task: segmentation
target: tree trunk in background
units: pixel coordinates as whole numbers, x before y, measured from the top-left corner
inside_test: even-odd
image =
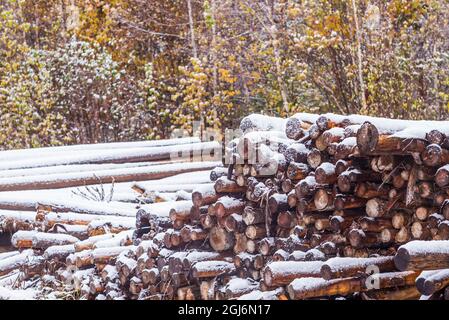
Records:
[[[189,21],[190,30],[191,42],[193,53],[194,58],[197,59],[198,57],[196,42],[195,38],[194,25],[193,14],[192,9],[191,0],[187,0],[188,9]]]
[[[367,105],[365,95],[365,87],[363,77],[363,66],[362,57],[361,40],[361,36],[358,21],[357,11],[356,4],[356,0],[352,0],[352,5],[354,21],[356,32],[357,57],[358,76],[359,80],[359,86],[360,86],[359,90],[359,95],[361,106],[363,110],[367,110]]]

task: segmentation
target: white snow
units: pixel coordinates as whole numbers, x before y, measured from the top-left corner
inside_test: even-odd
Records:
[[[234,294],[239,294],[253,290],[258,289],[259,285],[259,283],[254,280],[249,278],[245,279],[236,277],[234,277],[227,283],[224,289],[228,292],[228,290]]]
[[[338,144],[341,145],[350,147],[358,145],[357,144],[357,138],[355,137],[349,137],[344,139]]]
[[[243,295],[238,298],[238,300],[278,300],[278,296],[284,293],[284,289],[282,288],[277,288],[277,289],[270,291],[265,291],[255,290],[249,293]]]
[[[0,152],[0,158],[3,161],[8,161],[26,158],[49,156],[57,156],[61,153],[76,153],[76,151],[89,151],[94,153],[100,150],[125,149],[136,148],[165,146],[186,144],[195,143],[199,143],[200,139],[197,137],[187,137],[183,138],[171,139],[125,142],[109,143],[85,144],[73,145],[69,146],[51,147],[24,149],[19,149],[3,151]]]
[[[22,159],[18,159],[15,161],[0,161],[0,170],[5,170],[25,168],[33,168],[72,164],[84,164],[107,163],[119,159],[124,162],[128,159],[135,157],[156,157],[152,159],[159,160],[164,155],[169,154],[173,154],[173,160],[180,160],[178,154],[187,155],[191,152],[199,154],[204,150],[217,149],[221,150],[221,146],[217,141],[200,143],[188,144],[179,146],[175,145],[171,146],[164,146],[149,148],[135,148],[111,150],[110,149],[91,151],[78,151],[71,154],[66,154],[55,157],[55,155],[34,157]]]
[[[326,280],[322,278],[306,277],[302,277],[304,278],[298,278],[294,280],[290,283],[291,288],[295,291],[298,292],[302,292],[314,290],[324,287],[328,285],[336,282],[341,281],[340,279]]]
[[[410,255],[422,255],[434,253],[435,254],[442,254],[449,255],[449,240],[439,240],[427,241],[415,240],[405,244],[401,246],[398,250],[402,248],[406,249]]]
[[[326,175],[331,175],[335,173],[335,165],[329,162],[324,162],[315,170],[323,170]]]
[[[229,262],[223,261],[216,261],[212,260],[210,261],[202,261],[195,263],[194,267],[196,271],[200,272],[209,271],[220,271],[224,273],[235,270],[235,268],[234,264]]]
[[[243,118],[240,123],[240,129],[245,133],[251,131],[268,131],[272,130],[277,131],[285,131],[285,128],[287,120],[282,118],[275,117],[259,114],[252,114]]]
[[[37,299],[38,292],[37,290],[32,288],[26,289],[15,289],[15,290],[0,286],[0,300],[33,300]]]
[[[349,267],[365,268],[369,266],[387,262],[393,260],[393,256],[386,256],[384,257],[363,258],[343,257],[336,257],[328,259],[324,264],[327,266],[329,266],[331,271],[336,272],[344,270]]]
[[[55,256],[60,255],[68,255],[74,253],[75,253],[75,248],[73,244],[70,244],[66,245],[57,245],[48,247],[45,251],[43,255],[45,259],[50,259]]]
[[[311,274],[319,276],[320,274],[321,267],[324,263],[320,261],[279,261],[277,262],[272,262],[268,264],[266,268],[269,268],[273,274],[282,274],[286,275],[293,274],[304,273]]]
[[[220,254],[216,252],[200,251],[195,251],[191,252],[183,259],[189,261],[190,263],[195,262],[197,262],[209,260],[214,260],[212,259],[217,258],[221,255]]]
[[[32,183],[33,184],[50,185],[56,183],[62,184],[77,181],[83,182],[85,180],[94,178],[97,179],[109,179],[113,177],[117,180],[124,178],[130,175],[138,177],[139,175],[152,174],[176,175],[177,173],[181,173],[186,170],[190,170],[203,169],[208,167],[212,168],[219,164],[216,162],[189,162],[185,163],[179,163],[156,165],[137,167],[112,169],[97,171],[76,172],[58,173],[54,173],[31,176],[13,177],[0,178],[0,189],[5,188],[18,188]]]

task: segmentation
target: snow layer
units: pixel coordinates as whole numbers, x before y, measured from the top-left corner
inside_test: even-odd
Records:
[[[34,289],[31,288],[23,290],[24,289],[15,289],[15,290],[0,286],[0,300],[33,300],[37,299],[38,291]]]
[[[109,143],[86,144],[82,144],[69,146],[51,147],[24,149],[19,149],[4,151],[0,151],[0,158],[4,161],[9,160],[7,161],[39,156],[57,156],[56,153],[65,153],[77,151],[91,151],[119,149],[128,149],[135,148],[167,146],[195,143],[199,143],[200,139],[197,137],[187,137],[183,138],[171,139],[125,142]]]
[[[252,114],[245,117],[241,120],[240,125],[240,129],[245,133],[251,131],[272,131],[270,130],[279,131],[285,131],[285,128],[287,120],[282,118],[275,117],[259,114]]]
[[[384,257],[362,258],[342,257],[338,257],[332,258],[326,261],[325,265],[329,266],[331,270],[335,272],[343,270],[349,266],[354,267],[363,268],[392,260],[394,258],[391,256],[386,256]]]
[[[425,241],[415,240],[399,247],[406,249],[410,255],[418,255],[433,254],[431,253],[438,254],[445,254],[449,255],[449,240],[441,240]]]
[[[243,295],[238,298],[238,300],[278,300],[278,296],[284,293],[284,292],[283,288],[277,288],[277,289],[270,291],[265,291],[255,290],[249,293]]]
[[[279,261],[277,262],[272,262],[267,265],[267,268],[269,268],[273,274],[283,274],[285,275],[301,273],[306,273],[319,275],[323,262],[319,261]]]
[[[218,149],[222,149],[218,142],[210,142],[189,144],[178,146],[165,146],[149,148],[135,148],[112,150],[108,149],[104,150],[88,151],[78,151],[71,154],[64,154],[60,156],[56,156],[52,155],[48,156],[30,157],[28,156],[24,159],[19,159],[15,161],[0,161],[0,170],[5,170],[25,168],[33,168],[72,164],[83,164],[106,163],[119,159],[125,162],[128,159],[139,157],[153,157],[156,161],[161,155],[172,154],[174,160],[178,160],[181,152],[184,156],[192,152],[200,154],[203,150]]]

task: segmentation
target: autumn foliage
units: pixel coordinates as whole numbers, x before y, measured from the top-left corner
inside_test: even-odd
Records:
[[[256,112],[285,116],[300,111],[317,112],[358,113],[388,117],[420,119],[446,119],[449,111],[449,47],[448,36],[449,6],[445,1],[431,0],[221,0],[155,0],[150,2],[139,0],[0,0],[0,149],[54,145],[166,138],[175,127],[193,130],[192,121],[201,121],[207,126],[222,129],[235,125],[244,114]]]

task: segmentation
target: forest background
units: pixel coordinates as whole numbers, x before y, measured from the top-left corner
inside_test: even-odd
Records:
[[[242,116],[256,112],[284,117],[299,112],[333,112],[343,114],[355,113],[387,117],[417,119],[448,119],[449,110],[449,1],[442,0],[131,0],[0,0],[0,149],[23,148],[58,145],[167,138],[174,128],[183,128],[191,132],[194,119],[218,130],[235,127]]]

